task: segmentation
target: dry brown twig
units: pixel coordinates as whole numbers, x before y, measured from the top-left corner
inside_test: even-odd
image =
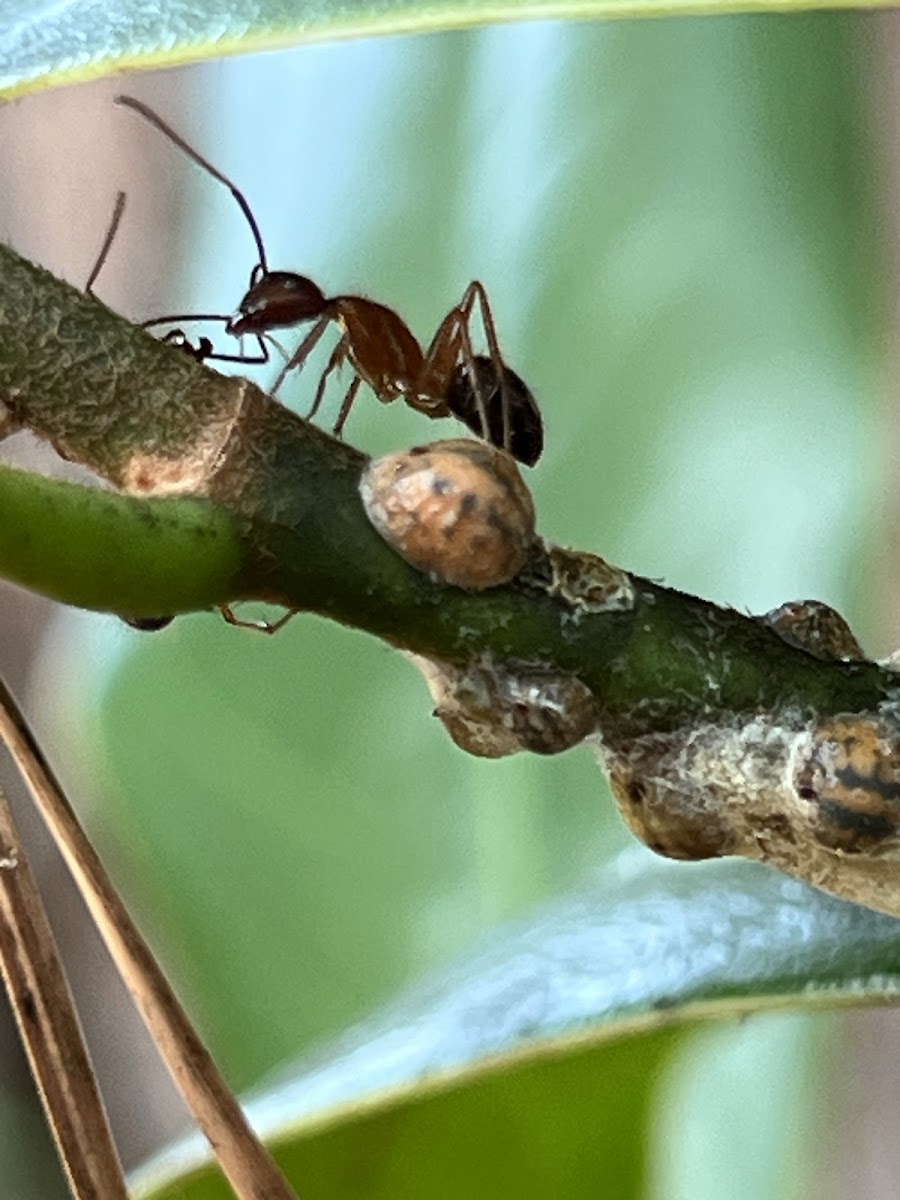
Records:
[[[74,1200],[127,1200],[126,1185],[72,998],[38,887],[22,846],[6,796],[0,788],[0,966],[11,1005]]]
[[[76,882],[118,970],[130,992],[167,1067],[204,1135],[209,1141],[238,1200],[296,1200],[296,1195],[253,1130],[117,893],[11,695],[0,680],[0,739],[7,746]],[[111,1189],[84,1193],[84,1197],[111,1198],[124,1194]],[[75,1130],[72,1137],[78,1142],[83,1131]],[[90,1146],[79,1149],[78,1154],[89,1154]],[[0,821],[0,837],[5,841]]]

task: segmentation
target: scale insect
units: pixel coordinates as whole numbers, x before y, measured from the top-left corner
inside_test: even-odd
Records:
[[[317,387],[309,417],[314,416],[321,405],[330,375],[347,361],[355,374],[344,396],[333,432],[340,437],[361,385],[365,382],[383,404],[399,399],[430,418],[455,416],[477,435],[531,467],[539,460],[543,447],[543,426],[537,403],[525,382],[504,363],[486,290],[477,279],[469,284],[459,302],[448,311],[425,350],[396,311],[367,297],[348,295],[327,296],[313,280],[298,273],[270,270],[260,228],[242,191],[165,123],[152,109],[133,97],[119,95],[115,102],[136,112],[232,194],[250,229],[258,255],[246,292],[234,313],[171,314],[143,322],[143,328],[200,321],[219,322],[233,338],[254,337],[258,350],[230,354],[213,347],[208,339],[201,339],[202,361],[220,361],[253,365],[268,362],[271,331],[313,322],[313,327],[286,362],[272,390],[277,392],[290,370],[300,371],[330,325],[335,324],[341,332]],[[488,349],[487,356],[473,353],[470,326],[477,307]]]

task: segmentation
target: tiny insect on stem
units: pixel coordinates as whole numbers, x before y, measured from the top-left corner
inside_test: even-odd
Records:
[[[530,467],[538,461],[544,445],[540,410],[527,384],[504,363],[486,290],[476,279],[467,286],[460,301],[447,312],[425,351],[398,312],[364,296],[338,294],[328,297],[313,280],[293,272],[270,270],[261,231],[243,192],[144,103],[130,96],[118,96],[116,103],[137,113],[209,175],[229,190],[247,221],[257,249],[257,261],[250,275],[249,287],[233,316],[212,313],[171,315],[153,318],[144,327],[198,321],[219,323],[235,338],[255,337],[259,352],[230,354],[211,347],[204,360],[259,365],[270,361],[265,339],[272,330],[316,322],[278,375],[273,391],[277,392],[290,372],[302,370],[329,325],[336,325],[340,335],[316,390],[309,416],[318,412],[329,376],[346,361],[355,373],[342,401],[334,431],[340,437],[361,384],[365,382],[383,404],[399,399],[430,418],[457,417],[475,433]],[[487,355],[474,354],[470,327],[477,306],[487,347]]]

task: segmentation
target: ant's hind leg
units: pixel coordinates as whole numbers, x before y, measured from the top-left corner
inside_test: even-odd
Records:
[[[481,427],[481,438],[489,444],[494,444],[491,432],[487,401],[482,383],[481,372],[476,369],[468,324],[468,320],[462,320],[459,334],[463,360],[470,378]],[[504,394],[503,403],[502,444],[500,448],[508,452],[510,447],[508,408]]]
[[[473,280],[467,287],[458,307],[460,312],[468,323],[477,302],[481,314],[481,318],[490,357],[498,364],[502,364],[502,358],[492,312],[486,290],[479,280]]]
[[[273,622],[245,620],[237,616],[229,605],[220,605],[219,611],[226,623],[238,628],[243,628],[270,635],[277,633],[296,615],[299,610],[288,609],[280,618]]]
[[[467,355],[477,402],[485,429],[487,429],[487,416],[485,400],[478,376],[474,369],[468,323],[477,302],[479,308],[489,355],[494,367],[501,396],[502,426],[502,449],[511,452],[512,434],[510,422],[511,406],[504,362],[501,353],[492,312],[486,290],[480,281],[474,279],[467,287],[459,306],[466,317],[463,337],[464,351]],[[489,433],[485,433],[485,440],[491,441]]]

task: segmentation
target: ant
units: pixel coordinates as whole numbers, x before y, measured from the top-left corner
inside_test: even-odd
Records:
[[[468,285],[461,300],[444,317],[425,352],[403,319],[393,310],[366,297],[346,295],[327,297],[312,279],[292,272],[270,270],[260,228],[243,193],[235,184],[196,151],[143,102],[123,94],[114,101],[137,112],[199,166],[230,191],[249,225],[259,258],[251,273],[249,286],[235,314],[183,314],[156,318],[143,323],[143,327],[191,321],[215,321],[224,324],[225,332],[237,338],[255,337],[258,352],[230,354],[215,351],[208,339],[201,339],[202,360],[254,364],[268,363],[270,332],[315,320],[315,324],[280,372],[272,392],[277,392],[290,370],[300,371],[332,321],[340,327],[340,336],[320,379],[309,417],[320,408],[329,376],[347,360],[355,372],[341,405],[333,433],[340,436],[361,384],[366,383],[384,404],[399,399],[433,419],[454,415],[472,431],[531,467],[538,461],[543,448],[542,420],[536,401],[524,381],[503,362],[485,287],[477,279]],[[489,354],[473,354],[469,327],[475,308],[479,309]]]

